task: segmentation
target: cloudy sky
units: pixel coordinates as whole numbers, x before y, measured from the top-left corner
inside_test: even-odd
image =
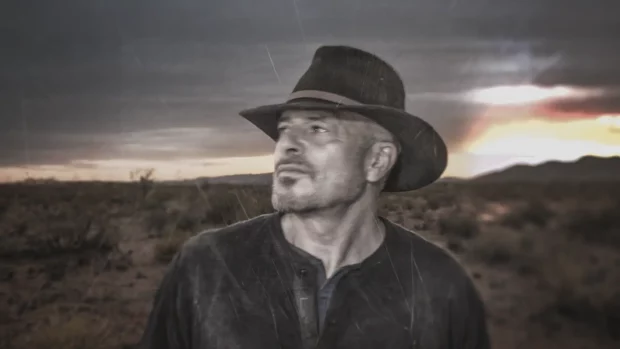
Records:
[[[61,0],[44,2],[4,1],[0,6],[0,180],[18,180],[28,176],[67,179],[103,179],[128,180],[131,170],[154,167],[156,179],[169,179],[271,171],[273,142],[237,114],[242,108],[283,101],[310,62],[313,52],[322,44],[347,44],[370,50],[390,62],[400,73],[407,87],[407,110],[428,120],[447,141],[451,154],[446,175],[465,177],[517,163],[537,163],[551,159],[572,160],[588,154],[603,156],[620,155],[620,1],[614,0],[224,0]]]

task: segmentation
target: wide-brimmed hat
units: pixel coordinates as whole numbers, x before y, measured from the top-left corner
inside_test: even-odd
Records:
[[[393,134],[400,144],[401,152],[384,186],[384,192],[400,192],[418,189],[434,182],[441,176],[447,165],[447,150],[444,141],[431,125],[419,117],[405,111],[405,89],[402,80],[393,67],[373,54],[356,48],[345,46],[322,46],[316,50],[310,66],[297,83],[285,103],[267,105],[241,111],[240,115],[252,123],[274,140],[278,139],[277,125],[280,114],[286,110],[344,110],[356,112],[375,122]],[[321,101],[326,103],[315,103]]]

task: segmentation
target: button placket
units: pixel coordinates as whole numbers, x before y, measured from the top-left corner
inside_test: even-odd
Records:
[[[316,281],[312,281],[312,273],[308,268],[301,266],[295,268],[294,289],[296,305],[299,317],[301,334],[304,348],[312,348],[316,342],[318,335],[318,328],[316,308]]]

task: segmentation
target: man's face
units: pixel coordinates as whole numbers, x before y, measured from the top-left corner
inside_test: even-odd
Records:
[[[275,165],[273,182],[272,203],[276,210],[286,212],[305,212],[353,202],[361,195],[366,184],[364,165],[364,157],[367,149],[367,144],[363,130],[363,121],[348,118],[344,119],[326,111],[287,111],[281,116],[278,126],[279,136],[274,153]]]

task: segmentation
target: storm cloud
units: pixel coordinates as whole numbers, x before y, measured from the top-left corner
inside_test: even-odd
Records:
[[[620,93],[610,94],[595,97],[559,99],[548,103],[546,107],[558,112],[571,114],[569,113],[584,115],[591,115],[594,117],[607,114],[620,114]]]
[[[408,91],[407,110],[428,120],[446,139],[451,150],[458,148],[485,107],[453,97],[471,89],[510,84],[564,85],[602,89],[609,92],[603,97],[584,100],[562,100],[549,106],[560,111],[620,113],[616,91],[620,85],[620,24],[615,15],[620,12],[619,1],[534,0],[520,1],[451,0],[331,1],[278,1],[222,0],[201,1],[187,0],[86,1],[62,0],[35,4],[22,1],[5,2],[0,7],[0,125],[0,166],[35,164],[68,164],[75,160],[211,158],[260,155],[272,152],[273,142],[236,114],[243,108],[283,101],[307,66],[315,49],[322,44],[348,44],[371,50],[392,63],[402,76]]]

